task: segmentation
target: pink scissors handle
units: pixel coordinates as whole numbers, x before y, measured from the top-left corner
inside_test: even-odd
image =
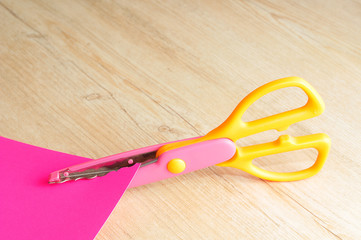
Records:
[[[186,146],[168,151],[160,155],[157,162],[148,165],[139,169],[137,173],[134,177],[128,188],[134,187],[176,176],[197,170],[211,166],[225,161],[231,158],[236,153],[236,146],[229,138],[220,138],[218,139],[210,140]],[[172,171],[168,165],[174,161],[180,161],[184,167],[181,172],[177,173],[172,172]],[[160,145],[155,145],[155,151]],[[153,150],[148,147],[148,150]]]

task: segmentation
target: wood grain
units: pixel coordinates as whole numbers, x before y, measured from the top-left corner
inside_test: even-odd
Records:
[[[267,182],[230,168],[213,167],[171,179],[131,189],[123,197],[96,239],[361,239],[360,149],[361,31],[361,2],[352,0],[312,1],[213,1],[209,0],[191,1],[54,1],[37,0],[23,1],[1,0],[0,6],[0,135],[9,138],[39,146],[87,157],[96,158],[148,145],[205,134],[223,121],[243,97],[257,87],[271,80],[294,75],[305,78],[318,90],[326,104],[327,111],[317,118],[298,123],[285,132],[296,136],[320,132],[329,133],[333,143],[330,156],[324,168],[317,176],[303,181],[284,183]],[[293,89],[268,96],[261,100],[247,112],[247,119],[254,119],[301,105],[306,99],[300,92]],[[281,170],[287,170],[295,162],[309,161],[314,154],[308,151],[283,156],[271,157],[260,163],[265,167],[273,167],[272,162]],[[282,133],[269,131],[239,141],[240,146],[273,140]]]

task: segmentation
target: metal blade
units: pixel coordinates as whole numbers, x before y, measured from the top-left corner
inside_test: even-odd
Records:
[[[131,167],[137,163],[141,163],[141,167],[151,164],[157,161],[156,156],[156,151],[148,152],[143,154],[135,155],[125,158],[121,158],[113,160],[109,162],[98,165],[94,165],[90,167],[82,169],[75,171],[71,171],[70,169],[66,169],[58,172],[59,175],[55,178],[49,178],[52,179],[57,179],[55,180],[49,180],[49,184],[56,183],[63,183],[69,181],[83,179],[92,179],[96,177],[100,177],[104,176],[113,171],[117,171],[122,168],[127,167]]]

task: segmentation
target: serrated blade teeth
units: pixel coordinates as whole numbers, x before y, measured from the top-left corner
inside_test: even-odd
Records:
[[[145,152],[143,153],[125,157],[111,156],[95,160],[92,160],[88,162],[70,167],[60,170],[51,173],[49,177],[49,184],[58,183],[62,183],[70,181],[76,181],[82,179],[92,179],[97,177],[101,177],[106,175],[110,172],[117,171],[122,168],[135,166],[133,165],[137,164],[141,164],[140,168],[141,167],[146,166],[153,163],[157,161],[156,154],[157,151],[153,151],[149,152]]]

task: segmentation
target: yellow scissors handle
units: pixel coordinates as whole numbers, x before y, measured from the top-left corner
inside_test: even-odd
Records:
[[[186,141],[168,144],[159,149],[157,153],[158,156],[167,151],[184,146],[204,141],[220,138],[228,138],[235,142],[239,139],[253,134],[273,129],[281,131],[286,129],[291,125],[300,121],[318,116],[324,111],[324,104],[320,96],[311,85],[304,80],[298,77],[288,77],[268,83],[258,88],[252,92],[241,101],[229,117],[221,125],[202,137]],[[245,147],[238,147],[235,155],[229,160],[218,165],[238,168],[256,176],[264,179],[276,181],[290,181],[302,179],[309,177],[317,173],[322,167],[327,157],[330,146],[330,140],[328,136],[324,134],[315,134],[302,137],[294,137],[284,136],[274,142]],[[263,96],[273,91],[287,87],[298,87],[302,89],[308,97],[308,101],[304,106],[291,110],[249,122],[243,122],[242,117],[246,110],[257,100]],[[312,167],[301,171],[288,173],[280,173],[263,170],[252,164],[252,160],[257,157],[305,148],[316,148],[319,153],[316,161]]]
[[[243,99],[238,105],[227,119],[221,125],[210,132],[204,137],[209,138],[216,138],[227,137],[234,141],[236,141],[241,138],[257,133],[274,129],[281,131],[286,130],[291,125],[297,122],[318,116],[324,111],[324,104],[322,98],[310,84],[301,78],[297,77],[289,77],[270,82],[256,89]],[[288,87],[299,87],[305,92],[308,97],[307,103],[302,107],[263,118],[249,122],[242,121],[242,117],[246,110],[257,100],[269,93],[279,89],[285,88]]]
[[[288,135],[281,135],[276,141],[267,143],[244,147],[238,147],[234,156],[227,161],[216,165],[218,166],[231,167],[238,168],[260,178],[273,181],[294,181],[304,179],[312,176],[319,172],[323,166],[327,158],[330,146],[330,139],[326,134],[321,133],[297,137],[292,137]],[[256,158],[279,153],[303,149],[307,148],[314,148],[319,152],[316,160],[312,166],[306,169],[294,172],[273,172],[258,167],[251,162]]]

